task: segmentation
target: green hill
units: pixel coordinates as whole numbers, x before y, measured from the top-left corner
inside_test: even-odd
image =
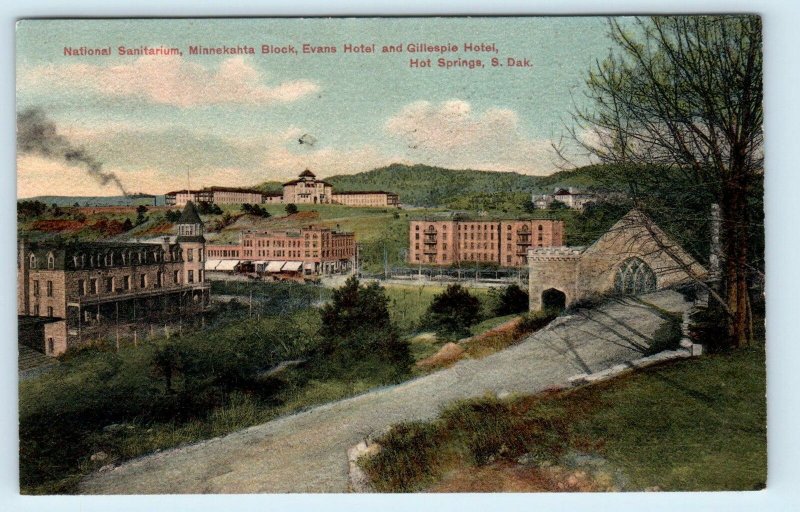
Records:
[[[406,205],[425,207],[447,207],[457,209],[480,209],[482,205],[500,205],[504,203],[517,203],[529,198],[532,192],[541,193],[550,192],[557,187],[578,187],[583,189],[600,188],[603,166],[589,166],[573,170],[561,171],[549,176],[530,176],[517,173],[474,170],[455,170],[421,164],[411,165],[394,164],[353,175],[336,175],[324,179],[334,186],[334,192],[377,190],[391,191],[399,194],[401,202]],[[276,182],[265,182],[255,188],[263,191],[276,192],[280,190],[280,184]]]
[[[384,190],[398,193],[403,204],[428,207],[445,206],[461,197],[475,193],[514,192],[528,192],[536,185],[538,178],[519,174],[472,170],[453,170],[419,164],[411,166],[399,164],[392,165],[353,175],[333,176],[325,180],[331,183],[336,191]]]

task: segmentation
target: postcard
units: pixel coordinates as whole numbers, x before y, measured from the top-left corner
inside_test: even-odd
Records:
[[[649,16],[140,19],[25,19],[16,26],[17,275],[20,493],[25,494],[486,493],[759,490],[767,483],[764,257],[762,25],[756,15]]]

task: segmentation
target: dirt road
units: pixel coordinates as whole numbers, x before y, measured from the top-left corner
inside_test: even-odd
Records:
[[[455,400],[492,393],[530,393],[567,382],[567,378],[578,373],[597,371],[640,355],[664,320],[662,313],[648,305],[653,304],[668,311],[681,312],[690,306],[677,292],[663,291],[635,300],[611,303],[584,314],[561,319],[517,345],[483,359],[463,361],[448,369],[398,385],[329,404],[204,442],[140,458],[108,471],[92,474],[81,483],[81,492],[107,494],[152,493],[257,493],[280,492],[345,492],[347,485],[347,449],[368,435],[398,422],[431,419],[437,415],[441,407]]]

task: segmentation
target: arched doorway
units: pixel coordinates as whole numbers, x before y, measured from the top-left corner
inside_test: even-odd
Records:
[[[566,296],[564,292],[554,288],[550,288],[542,292],[542,309],[549,310],[554,310],[561,311],[565,309],[566,305]]]
[[[650,266],[640,259],[636,257],[631,257],[622,262],[617,271],[615,278],[615,292],[619,294],[628,295],[637,295],[655,291],[657,287],[657,282],[655,274]]]

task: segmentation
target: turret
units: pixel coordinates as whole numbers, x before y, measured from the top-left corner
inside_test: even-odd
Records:
[[[203,274],[205,256],[204,251],[205,241],[204,234],[204,225],[193,203],[188,201],[177,223],[177,242],[180,248],[184,262],[184,268],[183,283],[189,284],[204,282],[204,272]]]

